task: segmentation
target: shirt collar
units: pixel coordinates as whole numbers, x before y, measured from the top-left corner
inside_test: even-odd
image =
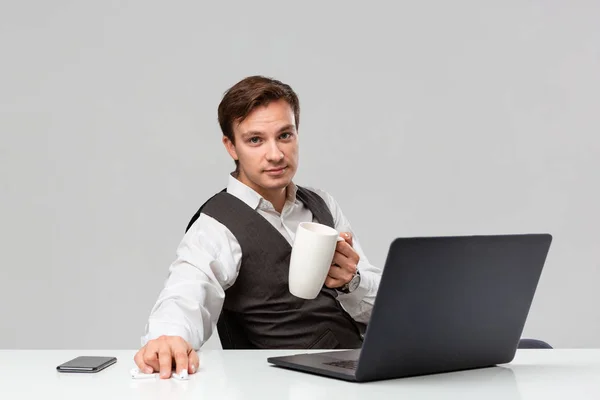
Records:
[[[247,204],[251,208],[256,210],[262,202],[266,202],[267,200],[254,190],[234,177],[234,174],[230,174],[228,179],[227,192],[235,196]],[[293,203],[296,201],[297,187],[292,181],[287,188],[286,196],[286,201]]]

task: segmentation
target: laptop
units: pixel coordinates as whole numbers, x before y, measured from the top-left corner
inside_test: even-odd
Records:
[[[342,351],[313,352],[288,356],[269,357],[266,361],[275,366],[356,382],[363,382],[490,367],[511,362],[514,358],[552,240],[551,234],[541,234],[398,238],[391,243],[383,271],[379,288],[361,349]]]

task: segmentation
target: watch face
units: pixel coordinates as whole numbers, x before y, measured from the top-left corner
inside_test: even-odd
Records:
[[[349,291],[351,292],[357,289],[360,284],[360,275],[356,275],[349,283]]]

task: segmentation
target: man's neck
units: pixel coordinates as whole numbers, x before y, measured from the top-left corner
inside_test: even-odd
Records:
[[[231,175],[242,183],[255,191],[262,197],[273,205],[274,209],[279,213],[281,213],[285,204],[287,197],[287,193],[288,187],[280,189],[266,190],[262,188],[258,187],[247,181],[244,177],[239,174],[235,172]]]

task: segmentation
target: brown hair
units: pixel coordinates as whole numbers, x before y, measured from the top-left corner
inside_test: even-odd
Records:
[[[274,79],[262,76],[251,76],[242,80],[226,91],[222,100],[218,108],[218,120],[223,134],[234,144],[233,124],[242,122],[254,109],[260,106],[267,106],[270,102],[283,99],[289,104],[293,111],[295,118],[296,129],[298,129],[299,123],[300,106],[298,97],[290,86]]]

